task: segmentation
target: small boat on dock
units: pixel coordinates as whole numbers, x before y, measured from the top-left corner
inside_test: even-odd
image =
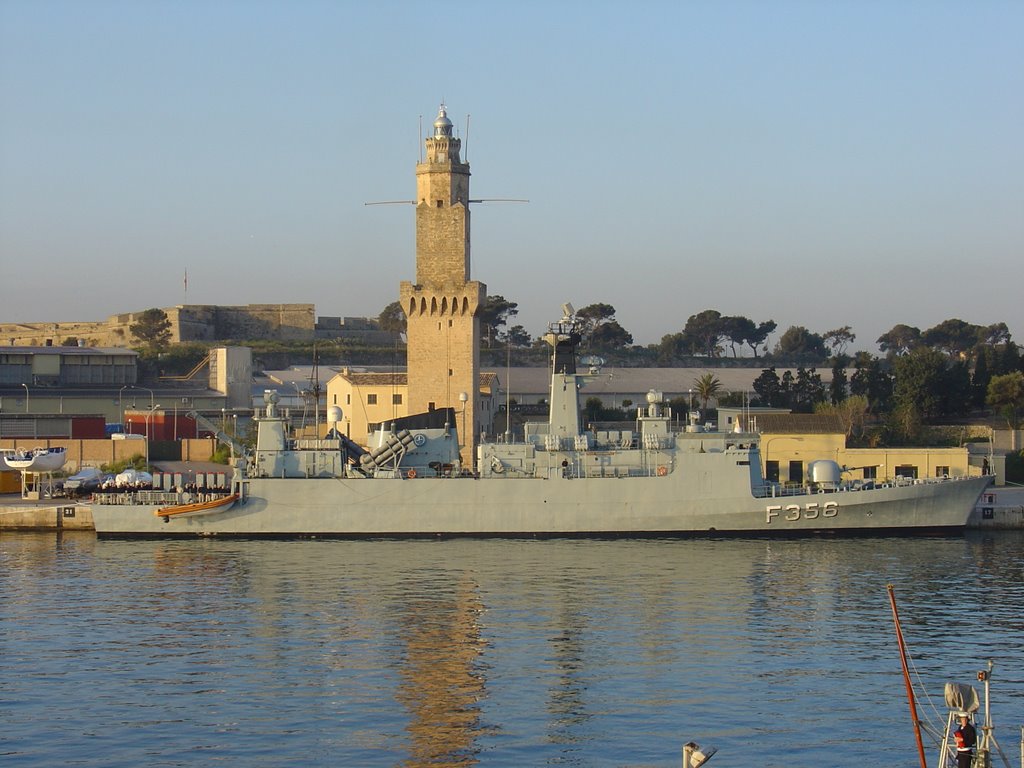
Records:
[[[227,511],[239,500],[239,494],[234,493],[229,495],[199,502],[163,507],[154,511],[155,516],[164,518],[165,522],[173,518],[184,518],[215,514]]]
[[[3,453],[3,461],[9,469],[37,473],[52,472],[60,469],[66,461],[66,448],[62,447],[40,448],[28,450],[8,450]]]

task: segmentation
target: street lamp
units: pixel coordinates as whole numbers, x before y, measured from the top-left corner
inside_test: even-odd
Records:
[[[148,388],[139,386],[134,384],[132,388],[141,389],[148,392],[150,396],[150,406],[152,410],[154,407],[154,394],[152,390]]]
[[[119,393],[119,397],[118,401],[119,407],[119,420],[122,426],[122,432],[123,430],[124,420],[123,397],[123,391],[132,385],[125,385],[120,388]]]
[[[25,389],[26,393],[25,408],[25,413],[29,412],[30,397],[29,392],[29,388],[26,383],[22,382],[21,384]]]
[[[150,408],[145,417],[146,435],[146,445],[145,462],[148,472],[149,464],[149,455],[150,433],[149,426],[150,418],[153,414],[155,410],[161,407],[159,404],[155,404]]]

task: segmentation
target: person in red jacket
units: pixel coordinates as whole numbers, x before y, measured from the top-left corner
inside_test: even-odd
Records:
[[[960,713],[960,725],[954,733],[954,737],[957,745],[957,764],[958,768],[971,768],[976,740],[976,732],[974,726],[970,723],[968,714]]]

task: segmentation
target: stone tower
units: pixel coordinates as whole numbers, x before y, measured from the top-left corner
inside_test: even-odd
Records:
[[[480,323],[478,313],[486,299],[486,285],[470,280],[470,252],[469,165],[460,160],[461,140],[453,136],[451,123],[442,104],[433,126],[433,135],[425,139],[426,161],[417,164],[416,231],[416,283],[403,281],[400,288],[401,304],[407,317],[408,403],[409,414],[448,407],[455,408],[463,465],[470,467],[478,432]]]

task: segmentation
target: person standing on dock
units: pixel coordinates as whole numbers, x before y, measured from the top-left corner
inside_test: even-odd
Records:
[[[960,726],[954,733],[957,746],[957,764],[958,768],[971,768],[973,757],[973,753],[976,742],[976,732],[974,727],[970,722],[968,713],[960,713]]]

